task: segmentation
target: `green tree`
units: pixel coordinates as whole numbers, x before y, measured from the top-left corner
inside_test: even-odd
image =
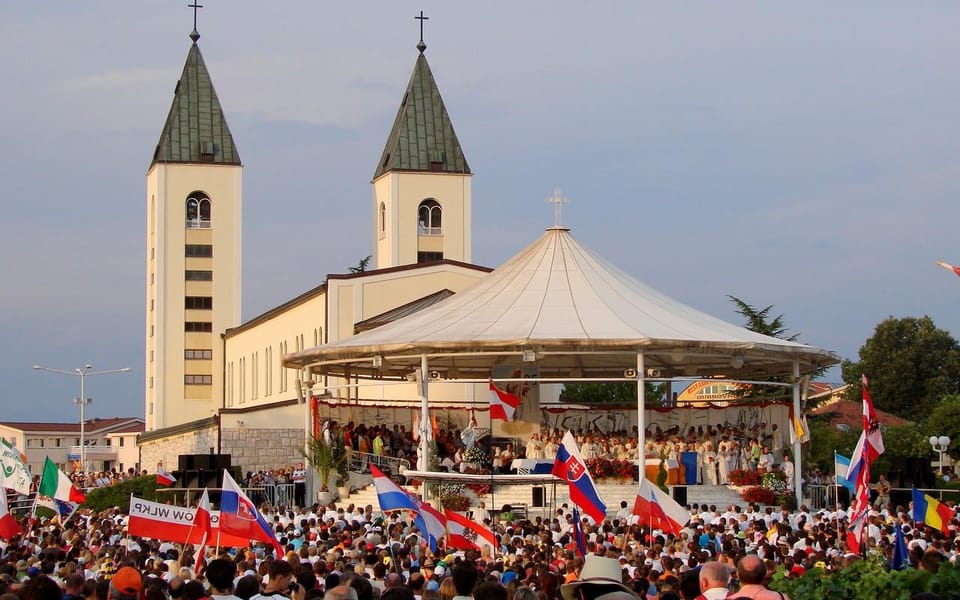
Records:
[[[637,402],[637,384],[632,382],[611,382],[609,383],[601,383],[565,384],[561,397],[563,401],[589,404],[622,405],[635,407]],[[662,406],[665,386],[645,381],[645,400],[647,406]]]
[[[860,401],[862,392],[860,382],[862,374],[867,374],[870,383],[869,390],[875,407],[913,421],[922,421],[936,406],[945,395],[960,393],[960,345],[949,333],[936,327],[929,316],[918,318],[888,318],[877,325],[874,333],[859,350],[859,361],[844,360],[842,364],[842,378],[849,386],[847,393],[850,400]]]
[[[960,444],[960,395],[951,395],[943,398],[930,412],[922,426],[922,440],[921,448],[924,452],[918,456],[924,456],[932,452],[928,441],[929,437],[946,435],[952,440],[949,454],[956,455],[956,445]]]
[[[746,328],[757,333],[791,341],[795,341],[799,334],[785,335],[788,330],[784,325],[782,313],[771,319],[770,314],[774,307],[770,305],[762,309],[759,309],[737,297],[730,295],[726,296],[736,305],[736,312],[744,318]]]
[[[368,255],[359,261],[358,265],[354,267],[350,267],[349,271],[354,274],[363,273],[367,271],[370,262],[372,258],[372,255]]]

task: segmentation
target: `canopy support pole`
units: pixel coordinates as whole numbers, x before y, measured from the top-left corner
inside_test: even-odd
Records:
[[[645,414],[645,367],[644,354],[641,352],[637,354],[637,406],[638,414],[637,418],[638,436],[638,485],[642,485],[645,474],[646,465],[645,436],[646,421]]]
[[[797,503],[796,509],[799,509],[803,501],[803,496],[801,487],[803,470],[801,454],[802,448],[802,441],[797,430],[796,423],[802,422],[801,407],[800,403],[801,397],[801,382],[799,360],[793,360],[793,418],[789,425],[793,431],[794,445],[793,443],[794,463],[794,479],[793,486]]]
[[[429,453],[430,447],[430,439],[432,436],[432,429],[429,417],[428,394],[429,369],[428,362],[428,356],[425,354],[421,356],[421,366],[417,376],[417,382],[419,385],[419,398],[421,403],[420,432],[420,443],[418,465],[418,470],[424,472],[429,471],[430,459]],[[421,489],[421,500],[427,500],[427,486],[425,482]]]

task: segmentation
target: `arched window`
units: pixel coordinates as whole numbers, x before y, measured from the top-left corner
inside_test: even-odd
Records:
[[[442,235],[442,209],[439,203],[433,198],[428,198],[421,202],[418,209],[418,233],[421,235]]]
[[[189,195],[186,201],[186,225],[188,229],[203,229],[211,227],[212,215],[211,201],[205,193],[199,191],[195,191]]]
[[[382,237],[386,232],[386,210],[385,203],[381,202],[379,206],[379,212],[378,210],[379,218],[379,231]]]

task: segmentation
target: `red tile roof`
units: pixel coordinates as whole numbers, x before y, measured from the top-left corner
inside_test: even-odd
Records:
[[[115,417],[106,419],[100,418],[94,418],[86,421],[85,433],[92,434],[105,430],[112,432],[144,431],[145,427],[142,419],[138,417]],[[59,422],[13,422],[3,421],[0,425],[21,430],[28,433],[80,433],[80,422],[67,423]]]
[[[825,404],[810,412],[810,416],[828,416],[832,425],[845,424],[852,429],[859,430],[862,425],[863,406],[861,402],[843,400]],[[911,422],[891,413],[877,409],[877,419],[883,426],[901,426]]]

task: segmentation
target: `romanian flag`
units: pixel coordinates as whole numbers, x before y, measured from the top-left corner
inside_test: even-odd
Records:
[[[912,491],[913,505],[913,518],[915,523],[922,523],[930,527],[938,529],[945,533],[948,533],[948,526],[954,515],[953,509],[915,488]]]

